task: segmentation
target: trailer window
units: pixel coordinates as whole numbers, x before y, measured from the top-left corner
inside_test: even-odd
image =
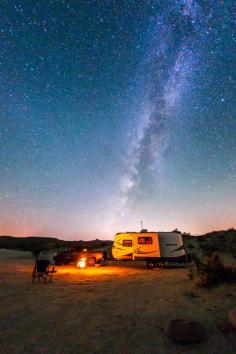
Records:
[[[132,247],[132,240],[123,240],[123,246],[128,247]]]
[[[138,244],[152,244],[153,242],[152,237],[139,237],[138,240]]]

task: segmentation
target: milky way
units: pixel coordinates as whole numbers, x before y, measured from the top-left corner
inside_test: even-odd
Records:
[[[181,100],[184,100],[184,94],[187,88],[191,90],[191,80],[197,64],[197,47],[200,37],[199,29],[197,25],[198,21],[201,20],[201,11],[196,1],[178,1],[178,2],[167,5],[164,11],[156,18],[151,31],[151,45],[142,63],[142,78],[139,90],[139,94],[142,98],[142,103],[145,108],[143,116],[138,118],[135,134],[126,158],[125,171],[120,183],[120,190],[114,210],[113,221],[119,224],[120,218],[125,216],[129,209],[133,207],[132,200],[136,193],[140,191],[140,186],[148,180],[152,184],[152,188],[158,187],[158,183],[161,178],[161,169],[165,161],[165,153],[170,149],[171,143],[169,133],[173,120],[179,119]],[[150,181],[150,174],[155,174],[156,181]]]
[[[235,226],[236,212],[236,147],[235,98],[235,43],[234,2],[181,0],[177,1],[120,1],[19,1],[4,2],[1,9],[0,68],[1,72],[0,119],[0,233],[22,235],[53,235],[62,238],[112,238],[114,233],[123,230],[139,230],[141,219],[148,229],[171,230],[175,228],[196,233]]]

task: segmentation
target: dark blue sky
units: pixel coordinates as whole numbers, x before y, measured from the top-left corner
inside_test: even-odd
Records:
[[[149,230],[171,230],[175,228],[196,233],[236,226],[236,148],[235,85],[235,7],[232,1],[202,1],[190,0],[168,1],[111,1],[2,1],[0,8],[1,21],[0,30],[0,234],[31,235],[52,235],[67,239],[113,238],[115,232],[140,229],[140,219]]]

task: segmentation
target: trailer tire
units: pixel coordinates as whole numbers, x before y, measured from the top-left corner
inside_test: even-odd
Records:
[[[96,259],[93,257],[89,257],[87,261],[88,266],[95,266],[96,263]]]
[[[147,267],[150,269],[154,269],[156,265],[155,262],[151,261],[147,261]]]

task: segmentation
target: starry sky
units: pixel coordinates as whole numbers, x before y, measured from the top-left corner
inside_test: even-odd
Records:
[[[147,229],[169,231],[175,228],[194,234],[236,226],[236,156],[235,67],[236,58],[235,5],[233,0],[56,0],[1,0],[0,8],[0,234],[23,236],[33,235],[54,236],[64,239],[113,239],[115,233],[122,231],[140,231],[140,220]]]

